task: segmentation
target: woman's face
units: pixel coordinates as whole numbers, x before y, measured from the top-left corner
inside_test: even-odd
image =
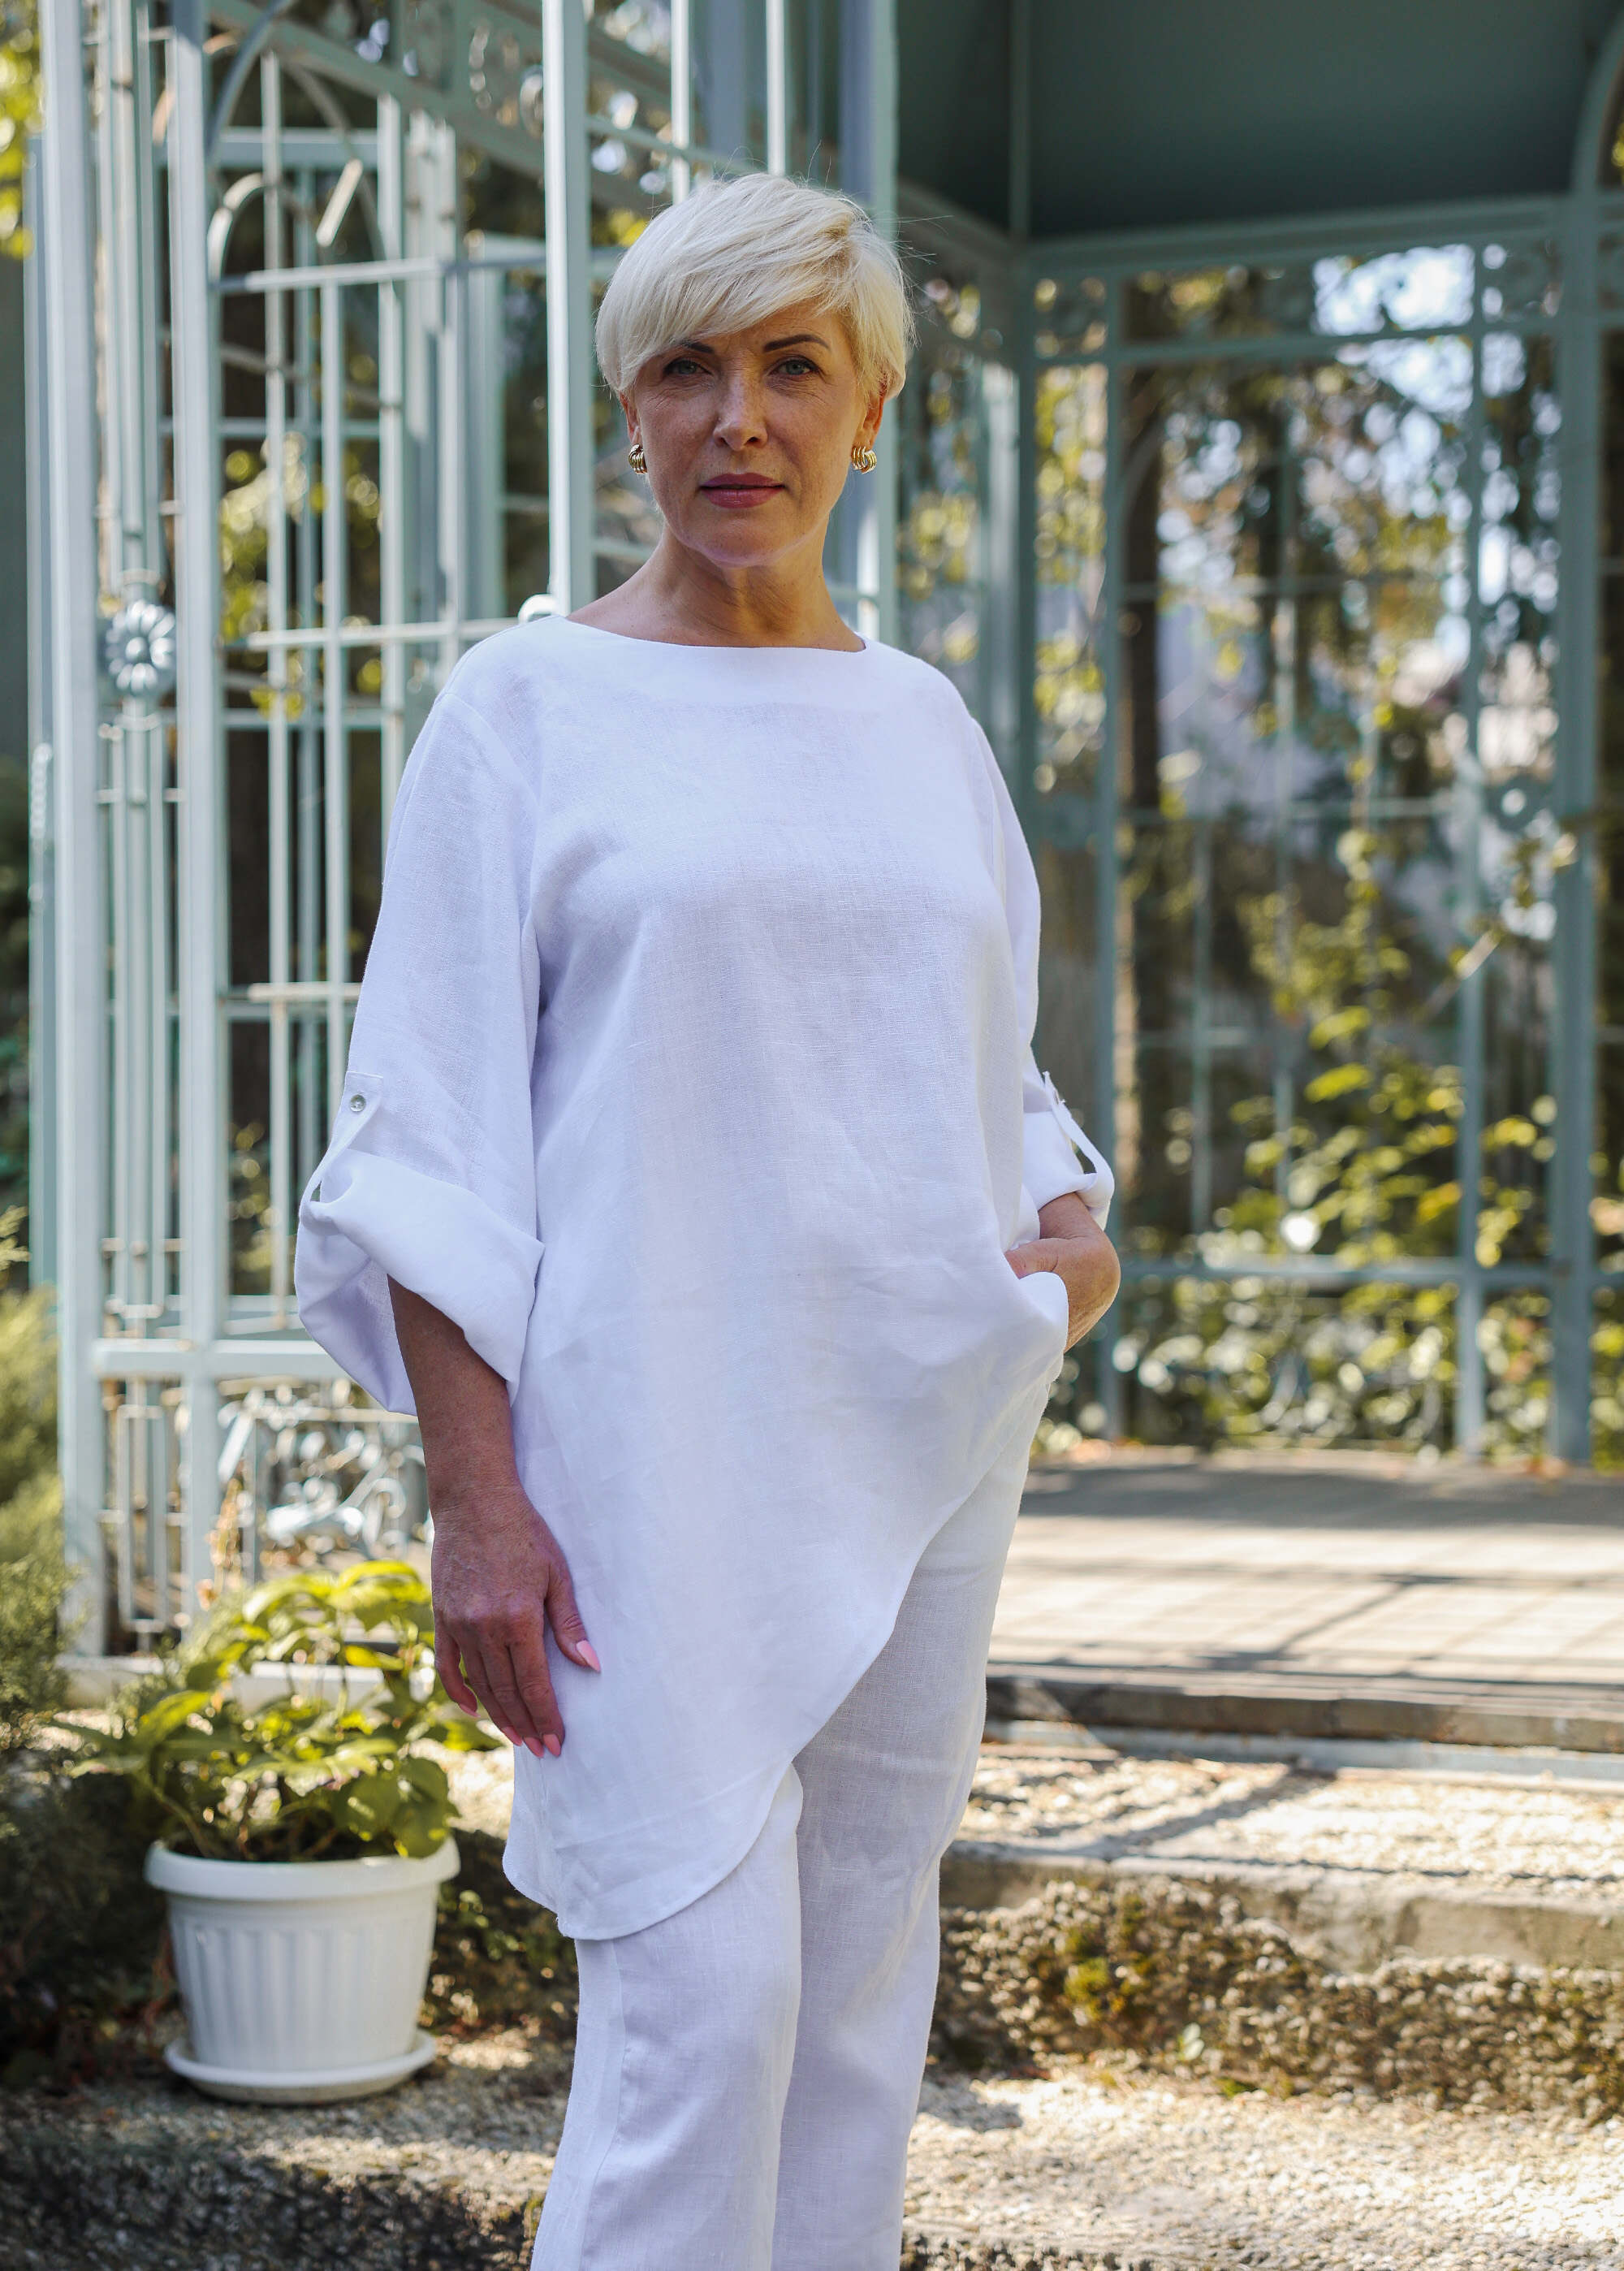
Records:
[[[767,566],[803,548],[820,562],[825,525],[849,474],[854,449],[872,443],[883,412],[884,395],[864,393],[843,324],[838,316],[802,303],[785,308],[748,329],[685,340],[645,362],[622,401],[633,442],[642,443],[652,490],[669,528],[679,541],[725,569]]]

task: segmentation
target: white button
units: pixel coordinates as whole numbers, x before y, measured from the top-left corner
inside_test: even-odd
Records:
[[[350,1109],[358,1112],[364,1109],[364,1099],[360,1094],[352,1096],[350,1099]]]

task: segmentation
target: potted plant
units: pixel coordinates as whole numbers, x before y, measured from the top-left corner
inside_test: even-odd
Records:
[[[138,1817],[153,1829],[145,1874],[167,1895],[174,1962],[189,2039],[166,2052],[171,2067],[211,2096],[243,2100],[315,2103],[389,2089],[434,2056],[438,2045],[416,2025],[433,1945],[438,1886],[459,1867],[447,1774],[423,1748],[494,1749],[499,1740],[455,1708],[434,1673],[430,1596],[421,1576],[406,1563],[370,1560],[340,1572],[303,1571],[277,1577],[220,1605],[190,1638],[115,1701],[112,1729],[85,1732],[74,1772],[117,1772],[130,1782]]]

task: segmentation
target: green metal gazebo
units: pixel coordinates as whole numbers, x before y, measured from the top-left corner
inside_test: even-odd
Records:
[[[855,622],[946,670],[985,725],[1015,790],[1046,890],[1042,1058],[1118,1165],[1125,1291],[1109,1324],[1068,1363],[1053,1429],[1587,1456],[1623,1443],[1624,995],[1616,921],[1624,719],[1608,662],[1623,603],[1624,16],[1609,0],[1383,0],[1337,19],[1275,0],[1227,11],[1168,0],[41,0],[48,115],[33,167],[30,319],[35,1033],[33,1266],[58,1288],[65,1515],[88,1654],[137,1648],[192,1612],[201,1587],[287,1543],[402,1538],[424,1514],[411,1424],[370,1408],[300,1331],[291,1294],[293,1214],[332,1115],[399,776],[436,686],[463,647],[516,616],[575,607],[644,557],[656,532],[590,354],[594,297],[649,214],[710,174],[765,166],[842,184],[897,232],[921,294],[923,339],[872,482],[853,487],[834,529],[831,580]]]

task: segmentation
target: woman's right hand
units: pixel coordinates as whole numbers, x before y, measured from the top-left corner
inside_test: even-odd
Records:
[[[451,1699],[471,1715],[481,1702],[501,1732],[534,1753],[558,1756],[565,1733],[546,1660],[545,1629],[550,1621],[560,1649],[574,1661],[597,1672],[601,1667],[584,1632],[563,1550],[515,1478],[510,1487],[435,1505],[431,1577],[437,1669]]]
[[[561,1652],[585,1669],[602,1669],[583,1629],[564,1551],[523,1489],[516,1472],[508,1388],[502,1377],[471,1348],[461,1329],[420,1295],[389,1280],[397,1336],[416,1405],[434,1527],[431,1569],[437,1670],[452,1700],[471,1716],[481,1704],[504,1736],[536,1754],[559,1754],[565,1733],[550,1674],[545,1638],[549,1621]]]

